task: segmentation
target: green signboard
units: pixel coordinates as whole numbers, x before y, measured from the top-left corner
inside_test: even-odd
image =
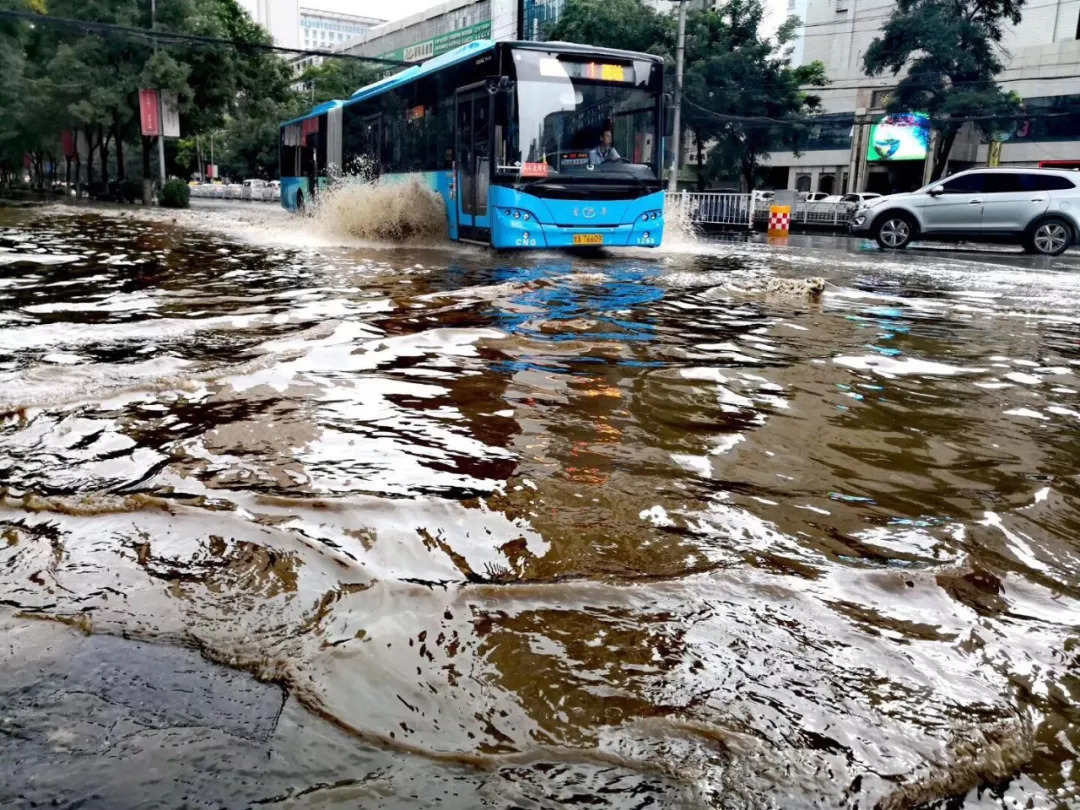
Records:
[[[435,57],[476,40],[491,38],[491,21],[487,20],[401,48],[388,51],[378,54],[379,58],[399,60],[410,62],[419,62]]]

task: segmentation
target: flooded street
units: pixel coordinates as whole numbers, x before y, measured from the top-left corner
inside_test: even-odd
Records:
[[[917,250],[888,256],[854,242],[806,239],[781,248],[735,242],[683,242],[661,252],[579,256],[550,253],[502,254],[440,242],[428,247],[365,246],[271,207],[209,206],[175,215],[51,208],[0,212],[0,756],[11,766],[0,786],[0,807],[729,808],[1077,807],[1080,796],[1080,255],[1034,260],[1015,253]],[[821,300],[767,290],[771,277],[828,279]]]

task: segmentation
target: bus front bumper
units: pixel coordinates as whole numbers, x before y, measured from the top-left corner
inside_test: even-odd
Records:
[[[538,222],[532,216],[528,220],[511,218],[499,211],[493,218],[491,233],[492,245],[497,249],[551,249],[593,247],[660,247],[665,219],[661,213],[656,219],[643,220],[639,218],[633,222],[613,226],[573,227]]]

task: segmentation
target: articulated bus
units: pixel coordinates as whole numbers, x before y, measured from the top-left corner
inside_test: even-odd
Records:
[[[499,249],[598,246],[659,246],[662,241],[664,196],[661,185],[663,97],[663,64],[659,56],[559,43],[475,41],[358,90],[349,100],[325,103],[280,127],[281,205],[292,211],[303,211],[323,189],[356,166],[388,183],[418,176],[445,201],[451,239],[480,243]]]

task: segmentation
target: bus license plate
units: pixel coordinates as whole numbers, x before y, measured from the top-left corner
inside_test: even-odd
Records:
[[[603,245],[603,234],[575,234],[573,237],[573,245]]]

